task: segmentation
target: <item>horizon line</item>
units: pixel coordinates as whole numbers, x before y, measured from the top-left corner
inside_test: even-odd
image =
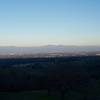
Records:
[[[21,45],[23,46],[10,45],[0,45],[0,47],[40,47],[53,46],[71,46],[69,47],[73,46],[75,47],[88,46],[92,46],[90,47],[95,46],[100,46],[100,45],[70,45],[58,44],[48,44],[46,45],[37,45],[29,46],[25,46]]]

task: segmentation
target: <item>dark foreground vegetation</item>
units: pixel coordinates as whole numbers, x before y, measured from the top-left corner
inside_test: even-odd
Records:
[[[85,57],[75,57],[49,58],[38,58],[16,59],[0,59],[0,100],[100,100],[100,57],[98,56],[89,56]]]

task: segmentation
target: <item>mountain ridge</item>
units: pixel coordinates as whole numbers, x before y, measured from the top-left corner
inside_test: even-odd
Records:
[[[51,53],[66,52],[91,52],[100,51],[100,46],[81,46],[67,45],[47,45],[43,46],[39,46],[25,47],[10,46],[0,46],[0,54],[7,54],[11,53],[22,54],[29,54],[44,53]]]

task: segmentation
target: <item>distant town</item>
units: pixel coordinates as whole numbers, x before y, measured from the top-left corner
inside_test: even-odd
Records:
[[[75,56],[100,56],[100,52],[61,52],[57,53],[44,53],[30,54],[16,54],[12,53],[6,54],[0,54],[0,58],[42,58],[55,57],[62,57]]]
[[[45,45],[47,46],[33,47],[21,47],[9,46],[1,47],[0,45],[0,58],[30,58],[45,57],[59,57],[74,56],[100,56],[100,46],[74,46],[58,45]]]

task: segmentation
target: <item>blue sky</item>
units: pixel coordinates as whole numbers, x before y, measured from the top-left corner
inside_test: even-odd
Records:
[[[36,46],[52,44],[61,45],[100,45],[100,0],[0,0],[0,45],[3,46]]]

